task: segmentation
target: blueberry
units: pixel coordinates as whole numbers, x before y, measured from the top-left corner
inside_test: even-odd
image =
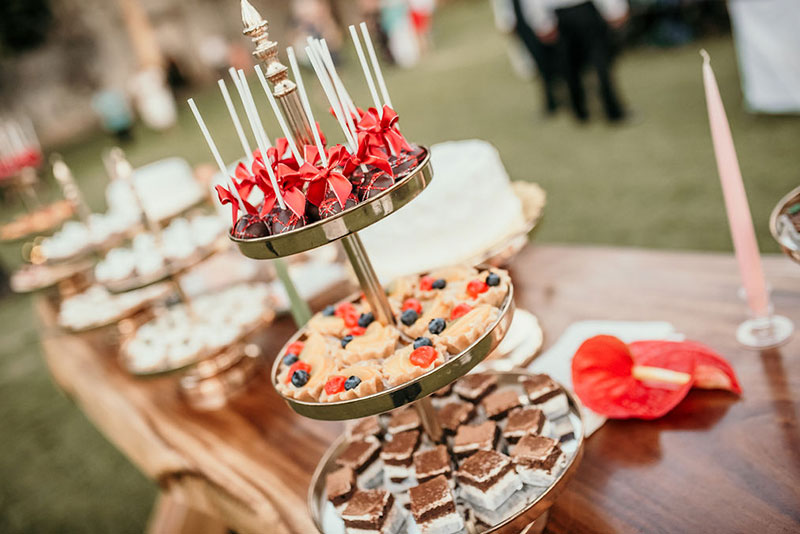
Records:
[[[485,281],[487,285],[491,287],[498,286],[500,283],[500,277],[496,273],[490,272],[487,277]]]
[[[427,337],[422,336],[416,338],[413,343],[413,348],[416,349],[422,346],[433,346],[431,339]]]
[[[355,388],[361,383],[361,379],[359,377],[355,376],[351,376],[345,380],[344,386],[345,390],[350,390]]]
[[[432,288],[438,290],[443,289],[445,288],[447,284],[446,280],[440,278],[440,279],[435,280],[432,284]]]
[[[284,365],[290,366],[297,361],[298,361],[298,356],[295,354],[289,353],[284,356],[282,361]]]
[[[369,312],[361,314],[358,320],[358,326],[364,328],[368,327],[374,320],[374,316],[372,312]]]
[[[402,313],[401,317],[401,321],[404,325],[409,326],[413,325],[419,317],[417,312],[412,309],[407,309]]]
[[[341,345],[344,349],[351,340],[352,342],[353,337],[352,335],[345,335],[341,340]]]
[[[437,335],[441,333],[446,327],[446,323],[444,319],[440,318],[435,318],[430,321],[428,325],[428,329],[431,334]]]
[[[309,378],[309,374],[306,370],[299,369],[294,372],[291,379],[292,384],[296,387],[302,387],[308,382]]]
[[[325,316],[333,316],[335,313],[335,307],[331,305],[325,307],[322,313]]]

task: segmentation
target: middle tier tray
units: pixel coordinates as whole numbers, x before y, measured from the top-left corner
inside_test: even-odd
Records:
[[[287,343],[275,359],[271,371],[271,379],[278,392],[294,411],[306,417],[322,420],[349,420],[383,413],[424,398],[446,386],[467,373],[486,358],[498,345],[508,331],[515,312],[513,285],[509,280],[507,292],[498,308],[497,317],[487,326],[479,337],[461,352],[452,355],[443,363],[424,374],[402,384],[382,390],[372,394],[348,400],[333,402],[314,402],[296,399],[283,394],[278,386],[283,356],[289,346],[308,335],[308,327],[301,328]]]
[[[314,249],[352,234],[375,223],[406,205],[423,191],[433,178],[430,152],[425,148],[425,154],[417,167],[387,190],[344,211],[288,232],[252,239],[242,239],[230,236],[245,256],[255,259],[273,259],[292,255]]]

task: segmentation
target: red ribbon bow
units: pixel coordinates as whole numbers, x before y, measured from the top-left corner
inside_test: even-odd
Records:
[[[304,216],[306,199],[302,189],[303,184],[299,173],[296,168],[296,162],[293,157],[277,162],[270,157],[269,162],[273,168],[281,195],[288,208],[299,217]],[[259,213],[262,218],[270,213],[277,201],[277,197],[263,159],[259,153],[253,162],[252,169],[257,185],[264,195],[264,199]],[[279,142],[278,149],[272,148],[268,150],[268,158],[272,150],[275,155],[280,154],[281,146]],[[286,161],[293,163],[294,167],[284,162]]]
[[[407,142],[397,128],[397,122],[399,118],[396,112],[386,104],[381,117],[376,108],[370,108],[362,116],[358,123],[357,130],[364,132],[369,136],[369,143],[371,147],[378,148],[383,148],[387,154],[391,153],[400,154],[401,150],[411,151],[412,147]]]
[[[221,185],[216,185],[215,189],[218,195],[218,199],[223,206],[226,204],[231,204],[232,216],[232,227],[236,226],[239,208],[239,202],[236,196],[228,189]],[[257,209],[243,198],[244,207],[247,213],[252,214],[257,214]],[[241,189],[237,186],[237,190],[241,191]]]
[[[315,146],[305,145],[304,150],[305,163],[299,170],[302,180],[308,183],[307,196],[309,202],[316,206],[320,206],[325,197],[327,186],[332,189],[340,205],[344,207],[347,200],[352,190],[352,185],[342,172],[341,167],[348,157],[344,146],[336,145],[327,150],[327,166],[320,166],[320,154]]]
[[[393,176],[393,171],[388,159],[383,151],[375,150],[371,150],[369,139],[369,134],[363,131],[358,133],[358,146],[355,154],[346,154],[344,163],[343,172],[346,176],[350,176],[354,170],[362,164],[375,167],[384,171],[391,176]]]

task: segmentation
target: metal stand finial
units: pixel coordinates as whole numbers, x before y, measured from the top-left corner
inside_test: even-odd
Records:
[[[255,48],[253,55],[256,59],[264,64],[266,77],[273,86],[273,92],[281,107],[295,141],[300,146],[313,143],[313,135],[310,124],[303,109],[297,90],[296,84],[288,78],[288,68],[278,60],[278,43],[269,39],[268,30],[268,23],[247,0],[241,0],[242,21],[244,26],[243,33],[253,41]]]

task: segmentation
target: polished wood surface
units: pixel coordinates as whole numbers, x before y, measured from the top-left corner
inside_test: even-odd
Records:
[[[745,393],[740,398],[724,392],[695,391],[669,415],[657,421],[612,421],[587,440],[584,459],[576,476],[553,509],[546,531],[555,533],[624,532],[800,532],[800,335],[779,351],[758,353],[739,348],[734,337],[736,327],[745,317],[745,306],[736,295],[739,284],[735,261],[730,255],[555,246],[529,246],[511,263],[518,305],[537,314],[550,345],[571,322],[584,319],[667,320],[690,338],[704,343],[724,354],[735,367]],[[294,414],[281,402],[263,374],[225,409],[207,413],[194,412],[183,403],[171,378],[139,381],[124,374],[110,349],[99,336],[71,336],[47,330],[42,340],[48,364],[56,380],[104,433],[119,448],[171,498],[217,518],[242,534],[265,532],[305,534],[315,532],[306,512],[306,494],[312,472],[326,447],[342,429],[342,424],[309,420]],[[776,309],[800,326],[800,268],[782,256],[764,259]],[[265,354],[273,354],[294,330],[286,319],[270,329],[264,342]],[[45,327],[53,325],[52,309],[42,300],[38,309]]]

